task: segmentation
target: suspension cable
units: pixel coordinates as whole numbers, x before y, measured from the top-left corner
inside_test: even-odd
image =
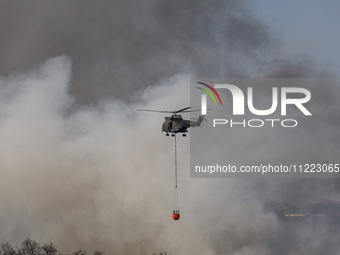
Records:
[[[177,188],[177,148],[176,133],[175,136],[175,188]]]
[[[177,170],[178,170],[177,167],[177,142],[176,133],[175,135],[175,166],[175,185],[174,202],[174,211],[175,213],[179,213],[179,208],[178,191]]]

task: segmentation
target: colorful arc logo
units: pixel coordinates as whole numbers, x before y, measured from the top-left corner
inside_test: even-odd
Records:
[[[201,101],[201,113],[202,115],[206,115],[207,111],[207,101],[206,94],[202,94]],[[220,97],[216,90],[211,86],[205,83],[199,82],[197,82],[197,83],[207,87],[208,88],[216,95],[219,100],[219,101],[222,107],[222,102]],[[200,87],[196,87],[201,90],[202,90],[208,94],[210,95],[210,96],[213,100],[215,104],[216,105],[217,105],[216,101],[213,95],[209,90]]]
[[[211,86],[207,84],[201,82],[197,82],[197,83],[205,86],[213,91],[218,98],[220,102],[221,106],[222,106],[222,102],[220,97],[216,90]],[[217,105],[216,101],[214,97],[211,93],[211,92],[207,90],[200,87],[197,87],[197,88],[202,90],[206,92],[206,93],[210,95],[210,96],[213,100],[215,104],[216,105]]]

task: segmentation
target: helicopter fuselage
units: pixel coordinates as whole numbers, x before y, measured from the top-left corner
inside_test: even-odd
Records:
[[[146,111],[150,112],[167,113],[173,113],[173,115],[166,117],[165,116],[165,120],[162,125],[162,132],[166,132],[166,137],[167,135],[168,137],[171,132],[171,136],[175,136],[176,133],[183,133],[183,136],[186,136],[187,129],[191,127],[195,127],[200,126],[203,120],[204,119],[205,119],[203,115],[200,115],[196,121],[184,120],[179,113],[183,113],[199,111],[200,110],[187,110],[191,107],[187,107],[182,109],[173,111],[167,111],[151,110],[137,109],[137,111]]]
[[[173,115],[169,117],[165,117],[165,121],[163,123],[162,128],[162,132],[173,133],[185,133],[189,131],[186,129],[190,127],[190,121],[188,120],[183,120],[181,116],[182,115]]]
[[[181,133],[185,136],[185,133],[188,132],[187,128],[193,127],[200,126],[204,117],[200,116],[199,117],[197,121],[184,120],[179,114],[174,114],[174,115],[167,117],[165,117],[165,120],[162,125],[162,132],[166,132],[167,134],[172,133],[172,134]]]

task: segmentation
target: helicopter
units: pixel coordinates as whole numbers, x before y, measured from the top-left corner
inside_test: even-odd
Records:
[[[204,120],[206,120],[204,116],[200,115],[196,121],[186,120],[185,121],[179,113],[183,113],[201,111],[199,110],[187,110],[191,108],[192,107],[187,107],[182,109],[173,111],[146,110],[138,109],[136,110],[138,111],[145,111],[161,113],[172,113],[172,115],[167,117],[165,117],[165,120],[162,125],[162,132],[166,132],[166,136],[169,136],[170,132],[172,137],[176,135],[174,134],[181,133],[184,138],[185,136],[188,131],[187,129],[191,127],[197,127],[201,125],[204,118]]]

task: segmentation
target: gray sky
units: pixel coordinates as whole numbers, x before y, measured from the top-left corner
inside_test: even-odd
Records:
[[[269,29],[270,33],[279,38],[283,51],[289,54],[308,54],[318,64],[320,68],[326,68],[332,71],[336,76],[340,75],[339,69],[340,67],[340,45],[339,47],[340,33],[338,27],[340,23],[340,18],[338,14],[340,9],[340,4],[337,0],[317,1],[277,1],[256,0],[247,2],[258,19],[264,23]]]

